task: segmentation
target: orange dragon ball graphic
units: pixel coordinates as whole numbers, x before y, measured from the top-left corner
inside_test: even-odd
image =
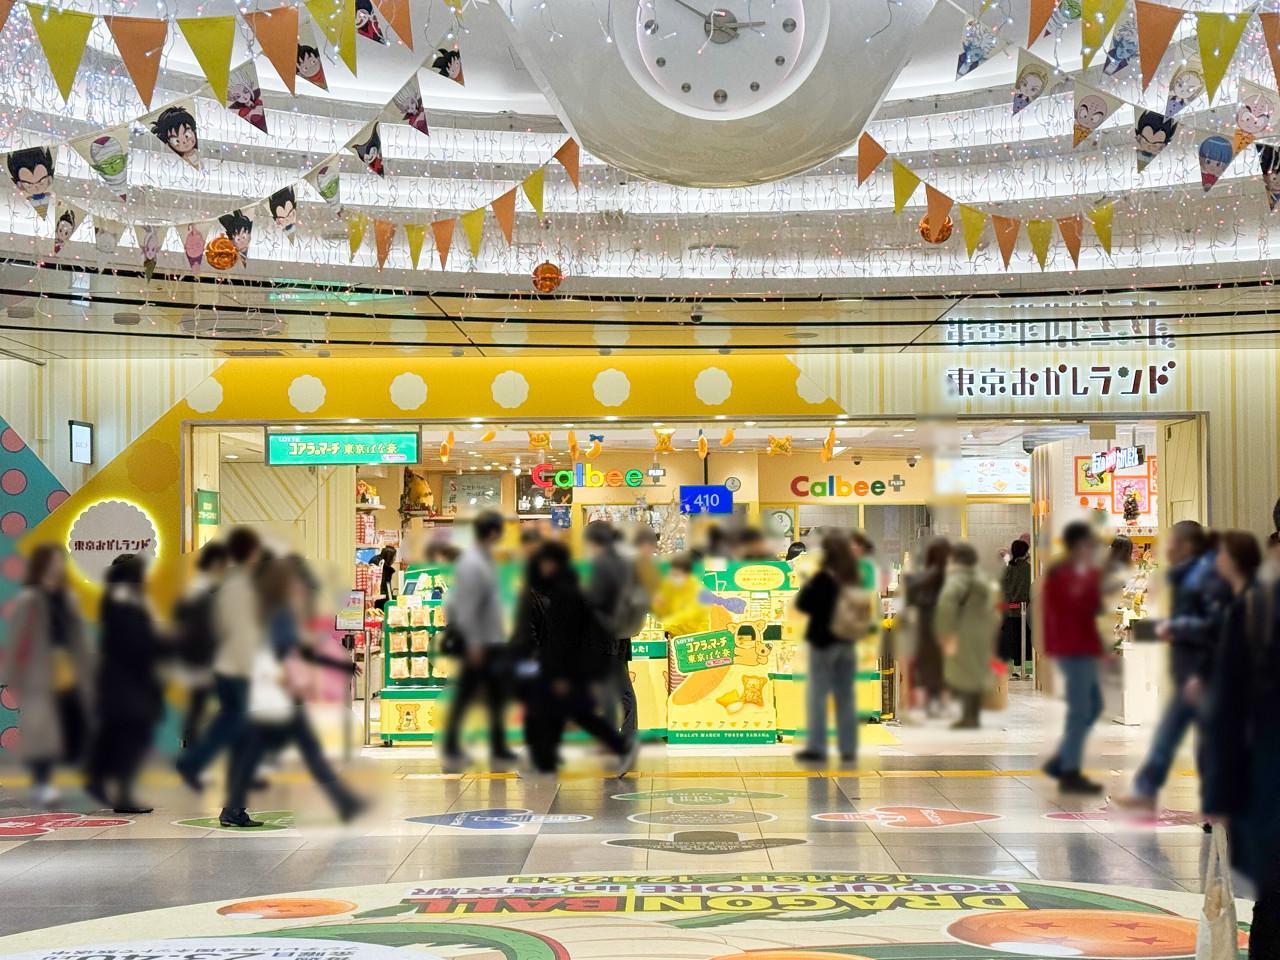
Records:
[[[216,913],[224,916],[248,919],[289,919],[333,916],[348,913],[356,909],[358,905],[347,900],[315,898],[270,897],[236,902],[219,908]]]
[[[1194,956],[1196,951],[1197,922],[1193,919],[1154,913],[1081,909],[1041,909],[1032,911],[1005,911],[974,914],[953,921],[946,929],[946,933],[960,942],[1038,958],[1055,957],[1086,957],[1092,960],[1154,960]],[[1247,945],[1247,935],[1240,933],[1240,947]]]

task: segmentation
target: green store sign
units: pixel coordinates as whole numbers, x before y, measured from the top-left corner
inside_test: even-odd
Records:
[[[267,436],[267,463],[272,466],[389,464],[416,464],[419,459],[419,434],[414,431],[390,433],[316,433],[294,434],[273,433]]]
[[[202,526],[217,526],[221,524],[220,491],[197,489],[195,495],[196,524]]]

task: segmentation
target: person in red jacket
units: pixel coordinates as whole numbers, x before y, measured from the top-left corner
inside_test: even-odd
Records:
[[[1102,698],[1099,680],[1099,664],[1104,651],[1095,619],[1102,604],[1102,578],[1096,559],[1098,542],[1091,528],[1084,522],[1073,522],[1065,527],[1062,537],[1066,555],[1050,567],[1042,579],[1040,604],[1043,614],[1043,651],[1056,660],[1065,683],[1067,710],[1064,733],[1058,749],[1045,765],[1044,772],[1058,780],[1061,792],[1079,794],[1098,794],[1103,786],[1086,778],[1081,771],[1084,746],[1088,733],[1102,711]]]

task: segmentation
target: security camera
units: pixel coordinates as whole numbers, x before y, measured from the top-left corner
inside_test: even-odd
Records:
[[[919,456],[912,456],[907,458],[907,464],[909,468],[914,468],[919,461]]]
[[[862,462],[862,457],[852,457],[852,461],[855,466],[860,466]]]
[[[694,324],[701,324],[703,321],[703,315],[701,311],[694,309],[690,314],[690,322]]]
[[[1025,453],[1029,455],[1033,453],[1037,446],[1037,444],[1032,438],[1024,437],[1021,442],[1021,446]]]

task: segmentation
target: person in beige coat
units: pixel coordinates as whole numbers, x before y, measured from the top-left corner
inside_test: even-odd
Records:
[[[944,653],[944,674],[946,682],[963,705],[962,717],[953,725],[953,729],[973,729],[979,726],[981,701],[993,678],[991,665],[999,621],[996,587],[978,571],[976,550],[966,542],[952,548],[951,562],[935,613],[934,627]]]
[[[57,802],[60,795],[52,783],[52,772],[58,762],[77,763],[86,742],[93,672],[84,625],[66,583],[66,555],[57,545],[41,545],[31,554],[22,589],[16,599],[10,623],[11,642],[3,660],[4,681],[18,697],[19,755],[32,772],[34,802],[45,808]]]

